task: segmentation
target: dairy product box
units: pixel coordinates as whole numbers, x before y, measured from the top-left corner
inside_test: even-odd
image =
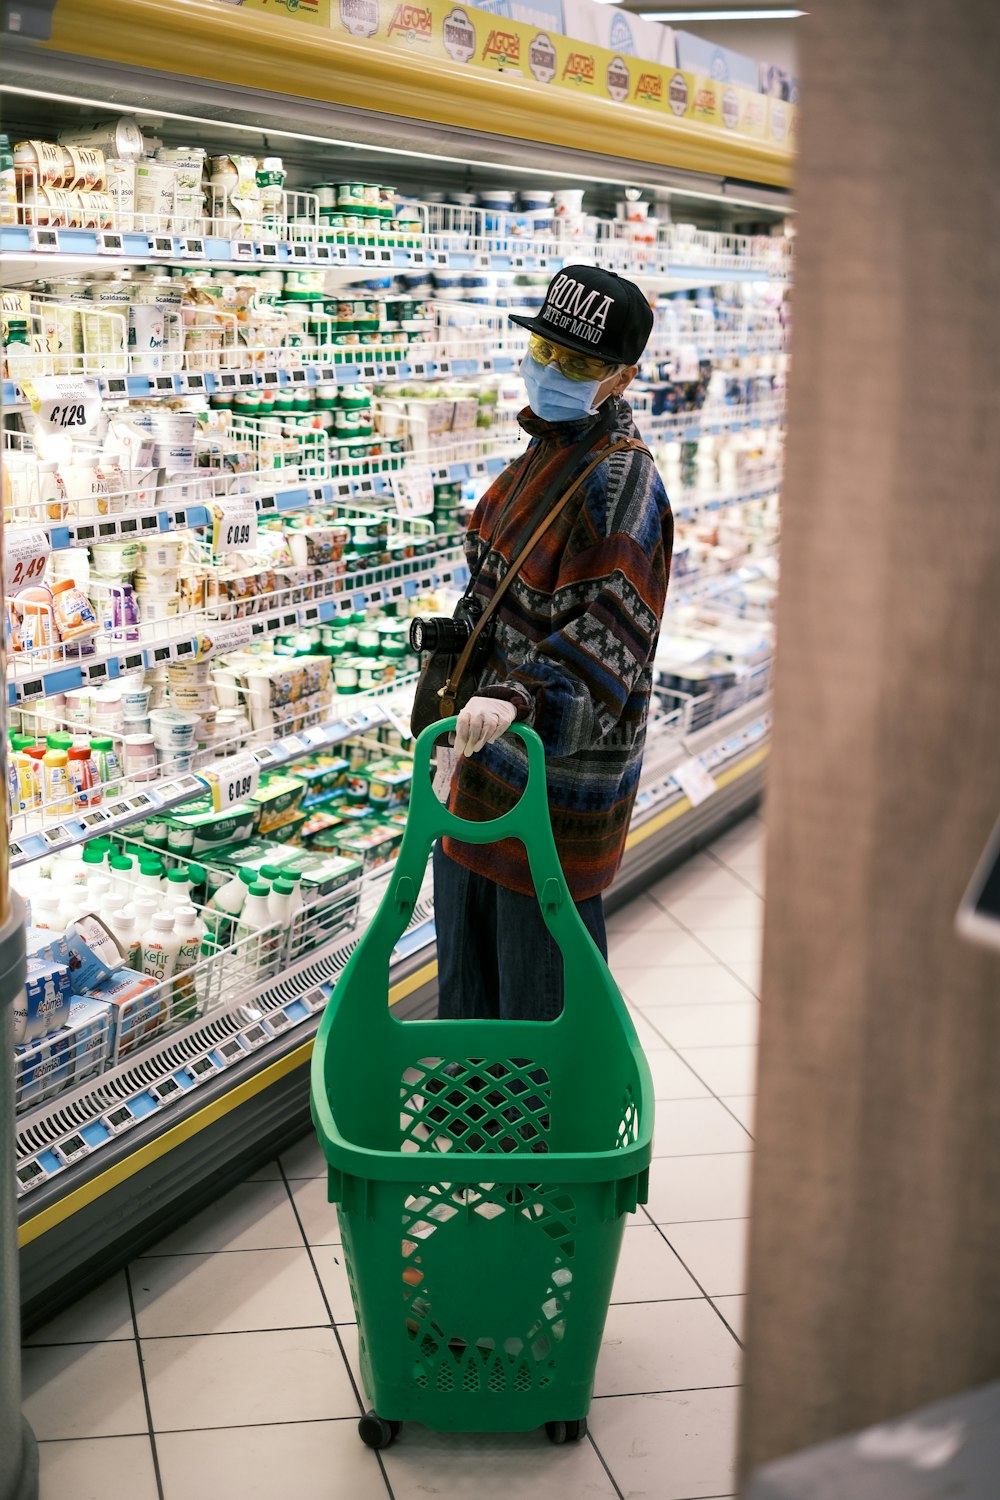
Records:
[[[269,836],[273,830],[295,820],[306,789],[304,779],[286,774],[274,773],[261,777],[258,789],[250,799],[260,810],[257,832],[263,837]]]
[[[30,957],[27,962],[25,983],[13,1006],[15,1043],[27,1043],[58,1029],[67,1019],[73,998],[69,970],[65,965],[38,957]]]
[[[367,768],[368,792],[370,803],[380,811],[388,811],[408,804],[413,775],[412,762],[390,757],[369,764]]]
[[[278,824],[270,828],[269,835],[272,839],[284,844],[295,844],[300,836],[301,830],[310,815],[305,812],[295,811]]]
[[[333,851],[337,849],[338,835],[344,833],[351,825],[331,811],[323,809],[310,812],[299,831],[299,839],[307,849]]]
[[[515,21],[553,33],[575,35],[567,30],[565,15],[566,11],[566,0],[475,0],[476,8],[501,18]]]
[[[650,21],[612,5],[599,5],[590,0],[565,0],[568,34],[575,38],[607,49],[625,58],[633,57],[647,62],[675,66],[676,47],[672,30],[657,22]]]
[[[343,856],[360,860],[366,873],[392,861],[398,853],[403,835],[402,830],[387,824],[374,821],[364,826],[342,834],[336,846]]]
[[[759,63],[749,57],[688,32],[679,29],[674,32],[678,68],[723,83],[733,83],[757,91],[760,83]]]
[[[305,783],[304,807],[325,795],[343,787],[349,768],[349,763],[346,758],[332,754],[322,754],[314,757],[311,762],[296,766],[295,775]]]
[[[266,865],[281,865],[293,857],[295,852],[275,841],[255,838],[243,843],[218,848],[213,855],[213,862],[222,873],[222,880],[217,878],[211,882],[214,889],[230,878],[232,873],[241,869],[259,870]]]
[[[129,968],[117,970],[93,989],[90,998],[108,1003],[112,1019],[111,1059],[116,1062],[134,1050],[141,1041],[154,1035],[163,1025],[167,1019],[161,988],[151,976],[139,974]]]
[[[251,839],[257,830],[260,817],[260,807],[250,802],[216,813],[211,807],[200,800],[197,804],[185,804],[170,817],[164,820],[168,833],[172,827],[192,830],[194,835],[193,856],[214,852],[223,846]]]
[[[90,998],[73,998],[69,1006],[65,1022],[57,1031],[14,1048],[15,1095],[16,1111],[20,1112],[100,1073],[110,1056],[112,1041],[112,1012],[109,1004]]]

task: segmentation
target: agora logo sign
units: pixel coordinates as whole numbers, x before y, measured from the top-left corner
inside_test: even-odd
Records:
[[[574,52],[569,55],[563,69],[562,77],[581,84],[593,84],[595,80],[595,61],[593,55]]]
[[[508,33],[495,29],[490,32],[483,53],[483,60],[516,63],[520,64],[520,40],[519,35]]]
[[[403,3],[396,6],[386,34],[390,35],[399,32],[411,40],[422,39],[427,40],[431,39],[432,23],[432,14],[430,10],[411,4]]]
[[[636,88],[636,96],[651,102],[661,102],[663,94],[662,86],[663,80],[661,75],[652,73],[641,73]]]

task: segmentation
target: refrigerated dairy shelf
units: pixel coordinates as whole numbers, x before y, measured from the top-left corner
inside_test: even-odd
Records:
[[[321,1011],[357,939],[340,935],[283,975],[242,996],[239,1004],[190,1023],[69,1094],[52,1099],[19,1119],[16,1132],[23,1304],[29,1321],[107,1272],[111,1260],[132,1253],[154,1221],[158,1231],[191,1211],[191,1184],[228,1181],[301,1132],[308,1122],[308,1094],[303,1084]],[[696,734],[652,740],[620,874],[608,898],[611,910],[640,883],[745,811],[760,797],[771,709],[766,693]],[[436,983],[432,902],[425,884],[410,928],[392,958],[389,999],[400,1018],[432,1012]],[[692,759],[702,760],[715,785],[707,799],[694,806],[673,773]],[[365,880],[368,906],[377,899],[392,871],[392,866]]]

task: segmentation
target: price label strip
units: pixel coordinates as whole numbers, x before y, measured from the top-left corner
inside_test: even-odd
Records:
[[[4,591],[7,596],[16,594],[23,588],[41,581],[50,552],[50,543],[47,534],[41,530],[23,531],[8,530],[3,537],[4,559]]]
[[[210,790],[214,812],[222,812],[242,801],[256,792],[259,782],[260,766],[255,756],[249,751],[231,757],[211,768],[206,768],[202,775]]]
[[[433,469],[428,465],[409,465],[404,472],[391,473],[390,478],[395,500],[397,514],[418,516],[432,514],[434,505],[434,488]]]
[[[96,378],[61,376],[41,376],[32,380],[26,379],[20,382],[31,407],[36,428],[46,435],[62,434],[76,439],[94,434],[101,413],[102,399],[99,382]]]
[[[217,557],[231,553],[254,551],[257,545],[257,510],[255,498],[247,495],[232,495],[213,502],[211,509],[213,519],[212,550]]]
[[[700,758],[692,758],[673,769],[671,774],[693,807],[698,806],[717,790],[717,784]]]

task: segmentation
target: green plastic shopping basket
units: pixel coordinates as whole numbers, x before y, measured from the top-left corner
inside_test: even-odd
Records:
[[[614,980],[574,906],[559,863],[547,808],[543,746],[531,729],[511,728],[525,742],[529,772],[525,792],[512,811],[488,823],[469,823],[454,816],[435,797],[429,776],[433,742],[456,725],[452,718],[428,727],[416,742],[411,805],[403,843],[384,898],[337,983],[320,1025],[312,1063],[311,1110],[329,1168],[329,1199],[338,1205],[344,1256],[358,1321],[362,1377],[372,1408],[359,1422],[360,1437],[373,1448],[388,1445],[406,1419],[440,1430],[523,1431],[543,1425],[556,1443],[583,1436],[626,1215],[647,1199],[654,1098],[648,1065]],[[564,956],[565,996],[562,1014],[548,1022],[500,1020],[398,1021],[387,1006],[390,954],[411,918],[432,844],[444,833],[471,844],[521,839],[546,923]]]

